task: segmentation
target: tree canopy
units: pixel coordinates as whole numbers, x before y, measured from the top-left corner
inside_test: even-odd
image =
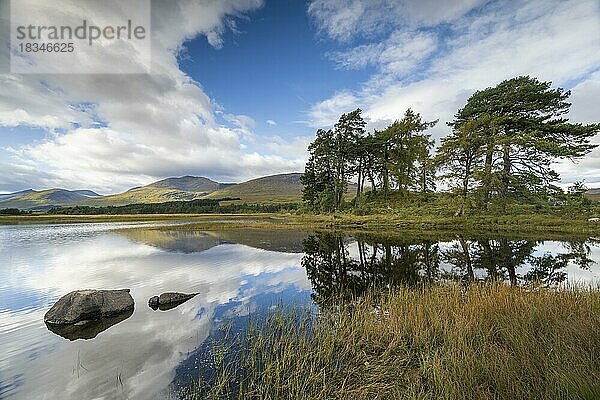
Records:
[[[434,191],[439,181],[462,196],[463,206],[470,198],[486,209],[492,201],[504,202],[521,199],[555,190],[559,175],[552,169],[552,163],[562,159],[577,160],[596,147],[590,139],[600,131],[600,124],[584,124],[570,122],[567,117],[571,105],[568,101],[571,93],[560,88],[553,89],[551,82],[543,82],[528,76],[519,76],[502,82],[495,86],[474,93],[448,124],[451,132],[442,139],[434,155],[435,142],[427,132],[439,121],[425,121],[420,114],[408,108],[403,116],[382,130],[367,132],[360,108],[342,116],[332,129],[317,131],[316,138],[309,147],[310,156],[303,178],[303,200],[315,211],[332,211],[341,209],[350,182],[356,182],[356,200],[366,191],[386,193],[394,190],[401,193]]]

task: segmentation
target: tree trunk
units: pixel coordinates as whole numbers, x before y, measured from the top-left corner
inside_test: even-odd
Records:
[[[505,144],[503,150],[503,164],[502,187],[502,194],[505,201],[508,197],[509,193],[510,178],[511,170],[510,145],[509,144]]]
[[[388,196],[387,195],[389,192],[389,186],[390,188],[389,181],[388,159],[388,152],[387,145],[386,143],[384,150],[384,155],[383,176],[383,187],[384,195]]]
[[[369,172],[369,180],[371,184],[372,189],[371,189],[374,194],[377,190],[375,183],[374,177],[372,173],[373,172]]]
[[[362,188],[361,190],[362,172],[362,158],[359,159],[358,172],[358,182],[357,187],[356,198],[358,199],[361,194]]]
[[[486,210],[488,210],[489,206],[491,187],[493,154],[495,145],[493,143],[489,143],[487,146],[485,162],[484,173],[484,182],[483,186],[484,190],[484,205]]]

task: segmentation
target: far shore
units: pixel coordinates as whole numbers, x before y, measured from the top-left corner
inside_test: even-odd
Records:
[[[447,234],[460,233],[472,235],[499,234],[523,234],[550,237],[564,235],[591,236],[600,236],[600,223],[591,222],[584,216],[580,217],[537,214],[513,215],[478,215],[466,217],[452,217],[417,215],[411,217],[382,214],[363,216],[342,213],[330,215],[260,213],[262,214],[138,214],[116,215],[50,215],[46,214],[13,216],[0,216],[0,225],[31,224],[64,224],[79,223],[164,221],[169,222],[186,222],[186,224],[175,229],[262,229],[327,230],[356,231],[391,235],[412,232],[446,233]]]

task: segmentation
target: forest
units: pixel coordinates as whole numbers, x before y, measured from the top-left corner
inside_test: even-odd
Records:
[[[530,202],[535,199],[549,201],[566,193],[557,183],[561,177],[552,167],[552,163],[566,159],[576,162],[598,146],[590,141],[600,130],[600,124],[583,124],[569,121],[568,116],[571,105],[568,101],[571,93],[560,88],[552,89],[552,82],[544,82],[528,76],[520,76],[501,82],[496,86],[475,92],[456,113],[453,120],[447,123],[449,132],[437,146],[428,131],[438,124],[438,120],[427,121],[417,112],[411,109],[406,110],[403,116],[382,130],[366,131],[367,124],[360,108],[343,115],[331,129],[318,129],[315,140],[308,146],[310,155],[302,179],[304,204],[314,212],[334,212],[344,208],[350,183],[355,182],[354,205],[366,197],[375,195],[386,197],[392,192],[402,195],[413,193],[427,194],[442,191],[450,193],[459,199],[455,215],[462,215],[466,209],[487,210],[493,204],[504,206],[511,202]],[[568,193],[582,199],[586,184],[580,180],[569,187]]]

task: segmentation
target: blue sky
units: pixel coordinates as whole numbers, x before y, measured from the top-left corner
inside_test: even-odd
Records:
[[[307,157],[306,148],[316,129],[330,127],[342,113],[361,107],[370,129],[384,127],[411,107],[429,120],[440,119],[440,123],[429,132],[437,141],[449,132],[446,123],[473,92],[518,75],[531,75],[573,91],[571,120],[586,123],[599,121],[596,103],[600,95],[600,3],[596,0],[309,0],[154,0],[152,12],[152,66],[149,74],[135,75],[51,74],[43,75],[0,73],[0,192],[57,187],[114,193],[167,177],[191,174],[229,182],[278,173],[302,171]],[[129,17],[105,1],[61,0],[51,3],[40,0],[21,0],[32,4],[32,12],[57,20]],[[561,162],[556,165],[564,185],[584,177],[589,186],[600,186],[600,150],[596,150],[579,163]],[[94,65],[107,68],[127,63],[143,65],[142,57],[105,45]],[[85,67],[84,58],[72,61]],[[5,65],[7,52],[0,53]]]
[[[241,19],[236,23],[238,32],[228,31],[223,37],[225,45],[219,50],[210,45],[204,37],[199,37],[185,44],[186,50],[180,58],[181,69],[202,84],[205,92],[228,112],[246,114],[256,120],[256,130],[268,135],[282,134],[288,136],[309,134],[313,130],[304,123],[312,104],[335,93],[340,88],[356,86],[357,82],[366,80],[373,68],[366,68],[362,70],[341,70],[327,57],[328,53],[336,50],[340,47],[336,42],[317,37],[307,11],[308,3],[296,0],[280,0],[269,2],[245,19]],[[267,125],[266,120],[276,121],[277,126]]]

